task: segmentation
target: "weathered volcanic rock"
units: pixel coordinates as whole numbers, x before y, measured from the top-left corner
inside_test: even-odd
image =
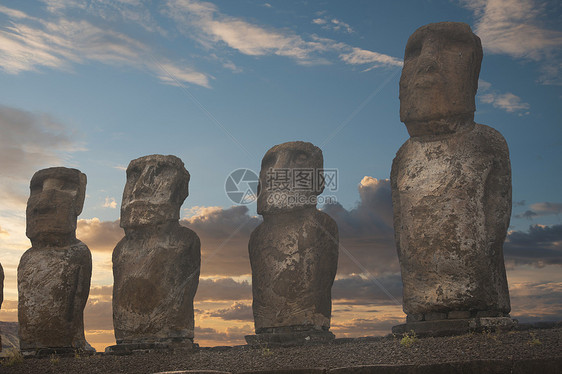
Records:
[[[323,165],[322,151],[308,142],[289,142],[274,147],[264,155],[260,176],[260,191],[258,199],[258,212],[264,216],[264,222],[257,227],[251,235],[249,249],[252,272],[253,306],[256,335],[245,337],[249,344],[272,343],[284,343],[297,344],[312,340],[333,339],[333,334],[329,332],[331,313],[331,289],[337,269],[338,251],[338,230],[335,221],[326,214],[316,209],[316,196],[324,190],[321,174],[312,173],[309,188],[304,188],[284,179],[288,174],[291,178],[302,170],[321,170]]]
[[[466,24],[445,22],[423,26],[411,36],[406,47],[404,66],[400,81],[401,119],[405,124],[411,137],[399,150],[393,162],[391,180],[394,215],[395,238],[402,271],[404,308],[410,322],[478,317],[505,317],[511,311],[502,248],[507,232],[511,211],[511,174],[508,147],[503,137],[490,127],[474,123],[475,97],[482,53],[479,39]]]
[[[37,351],[43,349],[91,349],[84,336],[83,312],[89,293],[92,264],[91,254],[87,246],[75,238],[76,219],[81,212],[85,196],[86,176],[78,170],[59,167],[41,170],[34,175],[31,182],[31,193],[27,207],[27,236],[31,239],[32,247],[22,255],[18,268],[18,311],[20,347],[23,351]]]
[[[113,319],[117,344],[135,346],[140,344],[163,343],[191,345],[194,335],[194,319],[193,300],[198,286],[200,267],[200,240],[192,230],[179,225],[179,210],[188,193],[189,174],[180,159],[174,156],[150,155],[131,161],[127,171],[127,181],[124,191],[121,210],[121,225],[125,230],[125,236],[118,244],[113,253],[114,286],[113,291]]]

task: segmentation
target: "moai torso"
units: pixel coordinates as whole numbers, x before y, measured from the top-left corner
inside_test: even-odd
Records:
[[[337,242],[337,226],[330,216],[313,208],[289,214],[280,214],[264,217],[264,222],[252,233],[249,245],[250,258],[253,271],[253,305],[256,333],[282,331],[284,326],[307,329],[328,330],[330,326],[331,308],[331,289],[337,268],[338,249]],[[261,272],[257,269],[268,269]]]
[[[61,168],[42,169],[33,176],[31,183],[31,193],[27,207],[27,236],[32,240],[32,247],[22,255],[18,268],[18,312],[20,348],[25,351],[37,350],[43,348],[60,348],[91,349],[84,337],[83,313],[89,293],[92,265],[91,255],[88,247],[75,238],[76,218],[81,212],[85,195],[86,176],[75,169]]]
[[[323,185],[297,191],[291,187],[275,185],[276,181],[275,177],[267,174],[276,170],[292,170],[292,172],[302,169],[318,171],[322,168],[322,157],[321,150],[309,143],[299,142],[292,142],[279,145],[268,151],[263,161],[260,176],[260,193],[258,199],[258,213],[263,214],[264,220],[252,233],[249,244],[249,251],[252,270],[253,308],[256,334],[317,330],[315,331],[329,331],[331,315],[331,289],[337,269],[338,251],[338,232],[336,222],[326,214],[317,210],[315,197],[322,191]],[[316,174],[311,181],[318,182]]]
[[[194,336],[194,319],[193,300],[198,286],[200,266],[200,242],[198,236],[191,230],[179,225],[179,209],[188,194],[189,174],[180,159],[174,156],[152,155],[133,160],[127,170],[127,183],[124,190],[121,214],[121,225],[125,230],[126,235],[118,244],[113,253],[114,286],[113,291],[113,319],[117,344],[126,344],[164,342],[190,342]]]
[[[394,161],[392,173],[393,203],[397,222],[395,228],[404,285],[404,309],[407,314],[415,314],[464,310],[509,312],[510,308],[502,250],[510,215],[510,171],[507,146],[502,136],[496,131],[486,126],[476,124],[468,131],[439,139],[410,139],[403,145]]]
[[[482,53],[479,39],[466,24],[445,22],[420,27],[408,40],[400,84],[400,115],[411,137],[399,150],[393,162],[391,177],[395,235],[403,282],[404,310],[411,322],[436,319],[467,318],[478,316],[503,316],[510,312],[510,306],[502,248],[507,232],[511,211],[511,174],[508,149],[504,138],[490,127],[474,123],[475,97]]]

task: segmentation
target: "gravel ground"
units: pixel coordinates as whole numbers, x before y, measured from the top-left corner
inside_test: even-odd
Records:
[[[239,372],[255,370],[298,368],[331,368],[381,364],[396,365],[413,364],[420,365],[434,363],[480,360],[509,359],[516,360],[558,358],[562,357],[562,327],[522,331],[475,333],[453,337],[423,338],[414,340],[409,346],[399,337],[390,336],[377,338],[337,339],[329,344],[282,348],[252,347],[244,346],[204,348],[189,352],[183,351],[137,353],[126,356],[120,356],[97,354],[93,356],[66,357],[26,358],[23,362],[8,366],[6,358],[0,367],[0,373],[155,373],[161,371],[204,369]]]

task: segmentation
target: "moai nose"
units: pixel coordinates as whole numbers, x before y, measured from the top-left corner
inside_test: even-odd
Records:
[[[147,167],[142,172],[134,186],[132,193],[135,198],[141,198],[147,196],[151,194],[153,190],[154,172],[153,168]]]
[[[417,60],[417,74],[423,74],[432,73],[438,71],[438,55],[439,49],[437,44],[429,40],[429,42],[424,43],[421,50],[420,54]]]

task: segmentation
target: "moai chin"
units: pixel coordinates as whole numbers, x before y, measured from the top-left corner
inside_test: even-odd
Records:
[[[402,146],[393,161],[391,179],[396,244],[401,267],[403,286],[403,308],[407,316],[407,325],[394,326],[394,332],[413,331],[424,333],[462,332],[468,328],[509,325],[510,303],[502,248],[509,224],[511,211],[511,174],[508,147],[500,133],[490,127],[474,123],[475,98],[483,53],[480,40],[465,23],[442,22],[423,26],[413,33],[407,42],[400,84],[400,119],[406,125],[410,138]]]
[[[93,350],[85,340],[84,332],[83,313],[89,294],[92,266],[91,254],[87,246],[76,238],[75,232],[78,216],[82,210],[85,197],[86,175],[75,169],[60,167],[39,170],[32,178],[30,186],[31,193],[27,203],[27,226],[26,233],[33,246],[22,255],[18,268],[18,311],[20,350],[29,353],[54,352],[58,353],[76,349],[81,350]]]
[[[310,341],[334,339],[334,335],[329,331],[331,314],[331,291],[337,268],[339,242],[337,225],[331,217],[316,209],[316,198],[324,189],[322,174],[323,160],[322,151],[313,144],[299,141],[280,144],[270,149],[263,158],[261,167],[257,208],[264,220],[252,233],[249,243],[249,252],[252,271],[253,309],[256,335],[245,336],[248,344],[303,344]]]
[[[189,174],[181,160],[175,156],[149,155],[131,161],[127,169],[127,178],[122,200],[120,225],[125,231],[125,236],[117,245],[113,253],[114,286],[113,291],[113,320],[117,345],[109,351],[139,347],[168,347],[172,345],[191,346],[194,336],[194,317],[193,300],[198,286],[200,269],[200,241],[195,232],[179,224],[180,207],[188,195]]]

